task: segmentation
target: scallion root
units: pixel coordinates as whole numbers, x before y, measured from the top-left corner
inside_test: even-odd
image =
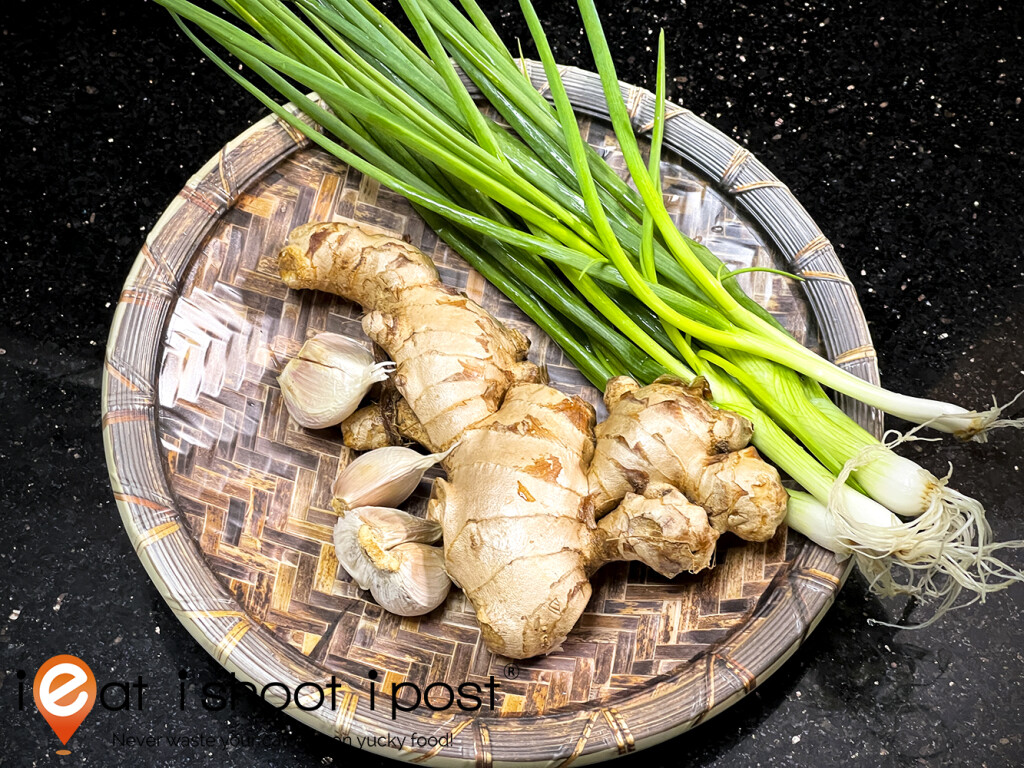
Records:
[[[974,411],[961,414],[940,417],[936,420],[954,427],[963,422],[963,426],[951,430],[957,437],[983,443],[987,441],[987,435],[990,431],[1001,428],[1009,428],[1024,429],[1024,417],[1011,419],[1001,418],[1003,413],[1010,408],[1024,395],[1023,390],[1001,407],[993,396],[993,408],[983,411]]]
[[[908,626],[872,621],[881,624],[906,628],[923,628],[933,623],[949,610],[984,601],[987,595],[1024,580],[1024,573],[999,559],[995,553],[1003,549],[1024,548],[1024,541],[994,542],[983,504],[947,486],[950,474],[936,481],[935,489],[926,510],[909,521],[882,526],[862,521],[845,503],[847,496],[842,491],[849,476],[906,438],[868,446],[845,463],[830,494],[826,512],[835,538],[851,552],[874,592],[883,596],[907,595],[928,603],[940,601],[932,616],[919,624]],[[965,602],[956,603],[964,589],[974,595]]]
[[[987,441],[987,434],[994,429],[1007,427],[1024,429],[1024,418],[1008,419],[1002,417],[1003,413],[1010,408],[1024,395],[1023,390],[1006,404],[1000,407],[993,396],[994,407],[981,411],[969,411],[952,404],[929,400],[909,398],[910,409],[893,406],[880,405],[886,412],[927,427],[951,434],[963,440],[972,440],[983,443]],[[892,399],[893,403],[904,396],[897,396]]]

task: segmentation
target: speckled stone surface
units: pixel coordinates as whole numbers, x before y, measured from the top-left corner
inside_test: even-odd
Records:
[[[388,763],[305,729],[252,696],[232,712],[209,713],[191,705],[203,683],[224,678],[221,669],[180,626],[148,580],[121,527],[106,478],[99,424],[99,392],[103,347],[119,289],[145,234],[186,179],[227,141],[263,114],[259,106],[201,58],[154,3],[6,1],[0,5],[0,130],[4,180],[0,188],[0,403],[0,765],[331,765]],[[645,1],[601,4],[622,79],[650,85],[657,28],[667,29],[670,95],[745,145],[790,186],[837,247],[859,291],[879,352],[883,380],[894,389],[981,406],[1024,389],[1024,240],[1021,99],[1024,95],[1024,13],[1016,3],[737,3]],[[867,625],[866,618],[899,620],[904,603],[881,603],[855,576],[813,636],[789,663],[738,705],[693,732],[617,763],[621,766],[843,765],[1016,766],[1024,763],[1024,588],[1011,589],[919,632]],[[984,445],[918,443],[908,450],[939,473],[952,461],[960,490],[984,497],[998,538],[1024,538],[1022,433],[1003,432]],[[145,678],[144,709],[94,710],[59,757],[59,742],[31,705],[31,677],[46,658],[65,651],[89,662],[101,682]],[[560,2],[540,5],[560,61],[590,67],[574,7]],[[514,2],[488,4],[508,40],[525,36]],[[178,670],[187,670],[189,708],[178,709]],[[27,672],[25,710],[19,710],[19,669]],[[1008,555],[1020,567],[1024,553]]]

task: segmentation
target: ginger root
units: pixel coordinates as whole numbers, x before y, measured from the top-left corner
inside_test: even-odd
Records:
[[[747,446],[753,431],[749,422],[738,414],[714,408],[707,400],[702,380],[691,386],[664,375],[642,389],[632,378],[620,376],[609,381],[604,398],[610,414],[596,429],[597,444],[588,475],[591,501],[598,516],[613,508],[629,491],[641,495],[650,483],[667,483],[681,490],[688,499],[707,510],[712,526],[719,532],[730,531],[747,540],[764,541],[771,537],[786,514],[787,496],[776,469],[762,460],[754,448]]]
[[[522,384],[511,387],[500,410],[469,429],[447,460],[448,480],[435,480],[427,517],[442,524],[446,567],[453,581],[463,589],[476,610],[485,642],[492,651],[516,659],[549,653],[561,644],[584,610],[591,594],[589,576],[605,563],[616,560],[641,560],[670,578],[685,570],[695,571],[708,566],[718,534],[709,525],[706,513],[669,486],[651,484],[644,496],[631,494],[618,509],[596,524],[589,499],[586,472],[593,453],[594,408],[578,397],[570,397],[546,385]]]
[[[497,410],[510,383],[540,379],[538,368],[525,360],[529,342],[521,332],[503,325],[472,300],[440,282],[436,268],[427,256],[402,240],[368,233],[346,223],[310,223],[294,230],[279,257],[280,276],[289,287],[323,290],[357,302],[367,311],[362,322],[363,330],[397,363],[393,381],[421,423],[432,451],[444,450],[454,443],[466,428]]]
[[[588,403],[544,385],[523,384],[510,388],[501,409],[470,429],[446,461],[448,480],[435,480],[427,517],[442,524],[446,566],[453,581],[463,589],[475,608],[484,639],[491,650],[516,659],[546,653],[561,643],[584,609],[591,593],[586,566],[589,551],[586,468],[593,451],[592,434],[595,413]]]

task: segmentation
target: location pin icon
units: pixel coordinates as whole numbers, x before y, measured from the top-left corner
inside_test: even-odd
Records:
[[[34,679],[33,692],[37,707],[63,744],[66,744],[93,707],[96,695],[96,680],[89,666],[75,656],[64,654],[49,658],[38,671]]]

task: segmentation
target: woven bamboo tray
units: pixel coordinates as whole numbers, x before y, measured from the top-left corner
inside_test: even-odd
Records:
[[[720,542],[717,566],[709,572],[669,582],[636,564],[609,565],[596,576],[589,608],[558,653],[513,665],[485,649],[469,602],[455,590],[445,605],[424,618],[404,619],[383,612],[340,571],[331,544],[330,484],[339,466],[352,459],[336,431],[307,431],[288,421],[275,376],[308,335],[328,330],[361,337],[358,308],[325,294],[288,291],[276,274],[276,255],[291,228],[311,220],[354,220],[371,229],[401,234],[434,258],[444,279],[532,338],[531,359],[546,364],[554,385],[599,403],[598,394],[530,321],[439,241],[403,199],[320,151],[292,128],[269,116],[231,142],[190,180],[151,232],[125,284],[109,337],[102,398],[103,432],[111,482],[127,533],[152,580],[185,627],[226,668],[256,685],[340,681],[336,705],[307,710],[291,702],[284,711],[321,731],[357,745],[360,735],[452,735],[444,748],[375,749],[390,757],[434,764],[527,763],[552,766],[599,761],[654,744],[696,726],[747,694],[794,653],[831,604],[848,570],[829,553],[783,527],[768,543]],[[872,345],[855,293],[831,245],[785,186],[744,149],[688,111],[670,104],[665,137],[665,197],[682,230],[708,244],[732,268],[759,265],[783,267],[807,278],[803,286],[766,272],[742,275],[744,289],[778,316],[800,339],[863,378],[879,380]],[[391,720],[388,707],[368,705],[370,669],[379,673],[377,692],[397,682],[499,682],[495,710],[432,712],[424,707]],[[597,75],[570,68],[562,73],[588,141],[622,169]],[[654,97],[644,89],[622,86],[637,132],[650,131]],[[849,411],[877,435],[881,419],[867,408]],[[531,80],[544,93],[543,71],[531,63]],[[282,707],[280,689],[272,688],[265,698]]]

